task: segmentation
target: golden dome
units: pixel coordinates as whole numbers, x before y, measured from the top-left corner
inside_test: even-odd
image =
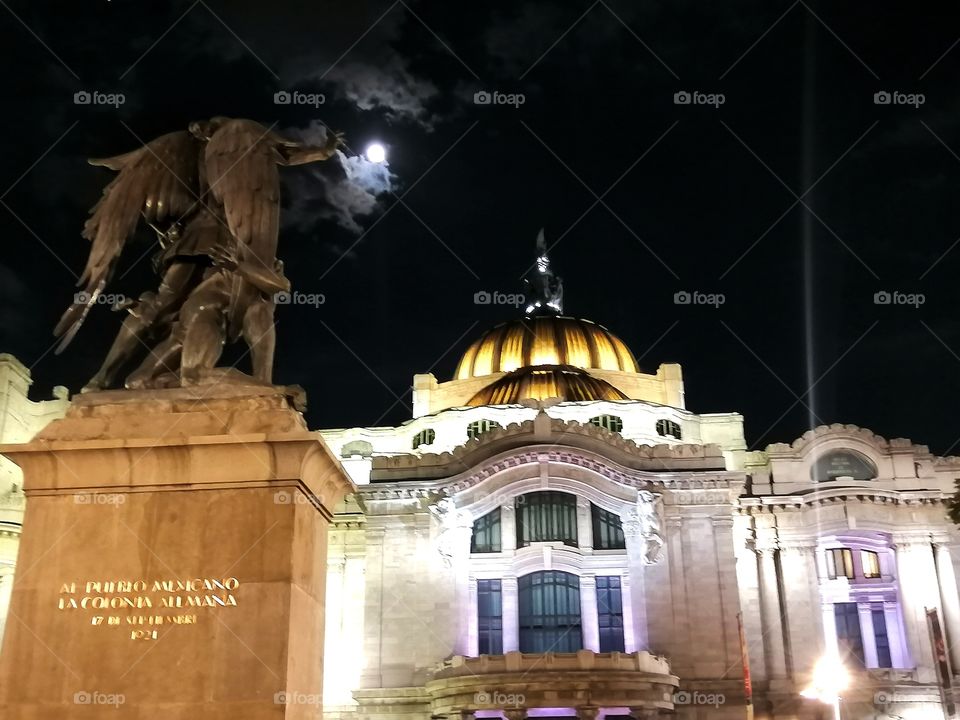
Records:
[[[640,372],[636,360],[624,343],[605,328],[590,321],[563,316],[536,316],[528,317],[499,325],[487,332],[471,345],[460,360],[455,375],[458,380],[488,375],[499,372],[511,372],[522,367],[544,365],[565,365],[577,368],[635,372]]]
[[[607,382],[591,376],[584,370],[567,365],[541,365],[520,368],[500,378],[475,394],[466,405],[473,406],[516,404],[525,399],[543,400],[558,397],[565,401],[626,400],[627,396]]]

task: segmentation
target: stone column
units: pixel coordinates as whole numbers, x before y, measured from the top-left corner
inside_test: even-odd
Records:
[[[737,615],[741,610],[737,587],[736,560],[733,536],[733,517],[727,514],[730,510],[725,507],[722,516],[712,518],[714,540],[719,589],[719,603],[721,614],[725,647],[724,660],[726,667],[733,666],[736,670],[729,671],[734,678],[740,675],[741,651],[737,620]]]
[[[627,555],[627,568],[621,579],[622,598],[624,618],[624,639],[626,652],[633,652],[640,649],[649,649],[649,637],[647,631],[647,598],[644,590],[647,565],[644,551],[645,547],[641,525],[638,519],[635,505],[631,505],[620,514],[625,537],[625,543]],[[665,566],[665,561],[661,557],[659,561]],[[661,588],[659,593],[663,594],[666,588]]]
[[[510,501],[501,506],[501,548],[503,552],[508,552],[516,550],[516,514],[514,504]]]
[[[634,652],[638,650],[647,649],[646,637],[639,632],[634,617],[634,607],[632,599],[633,585],[629,571],[621,576],[621,590],[623,617],[624,645],[625,652]],[[642,592],[642,584],[638,592]]]
[[[878,658],[875,639],[871,605],[867,603],[860,603],[857,608],[864,652],[864,659],[867,668],[876,668],[878,664]]]
[[[516,577],[504,576],[501,581],[502,603],[503,649],[504,653],[519,650],[519,631],[518,582]]]
[[[591,507],[590,501],[578,499],[577,504],[577,522],[578,546],[581,550],[589,552],[593,550],[593,533]]]
[[[839,643],[836,628],[836,624],[834,604],[831,603],[822,605],[822,619],[824,631],[824,635],[825,653],[830,655],[835,656],[839,653]]]
[[[741,610],[749,656],[751,674],[754,682],[767,680],[766,662],[763,644],[763,633],[762,614],[759,588],[758,563],[751,515],[741,515],[734,518],[733,538],[737,563],[736,572]]]
[[[905,633],[902,625],[902,618],[899,604],[895,602],[884,602],[883,607],[891,657],[891,663],[894,668],[908,668],[911,664],[905,651],[906,645]]]
[[[476,624],[475,604],[476,600],[476,588],[474,583],[471,594],[469,571],[470,546],[472,534],[472,518],[469,513],[461,511],[451,511],[454,515],[451,526],[444,531],[448,545],[447,550],[450,554],[447,559],[454,577],[455,589],[455,616],[457,620],[457,636],[454,650],[457,654],[467,656],[471,655],[471,636],[475,640],[476,634],[471,635],[471,608],[474,609],[472,620],[474,628]]]
[[[949,650],[951,665],[955,672],[960,671],[960,597],[950,551],[946,542],[935,542],[935,555],[940,591],[947,646]]]
[[[939,608],[940,600],[933,550],[929,536],[900,533],[894,535],[893,540],[895,548],[898,579],[904,619],[904,630],[913,664],[917,669],[919,682],[933,682],[936,678],[925,608]]]
[[[598,605],[596,587],[596,579],[594,575],[587,574],[580,577],[580,598],[583,644],[585,649],[595,652],[600,652],[598,614]]]
[[[576,710],[578,720],[596,720],[600,712],[600,708],[587,706],[589,707],[578,707]]]
[[[478,609],[478,583],[477,578],[470,576],[468,583],[468,604],[466,621],[467,631],[467,639],[465,644],[467,656],[474,657],[479,654],[479,632]]]
[[[759,576],[764,637],[769,677],[772,680],[787,678],[783,634],[783,626],[776,567],[776,549],[775,545],[765,544],[759,548]]]
[[[780,538],[780,560],[783,573],[787,624],[786,630],[790,641],[791,664],[795,671],[802,674],[809,673],[822,653],[823,641],[822,612],[819,597],[819,586],[815,563],[815,540],[786,542]]]

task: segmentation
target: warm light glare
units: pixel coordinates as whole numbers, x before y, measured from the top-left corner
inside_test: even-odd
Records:
[[[816,664],[813,670],[811,685],[800,693],[803,697],[819,700],[826,703],[834,703],[840,695],[849,685],[849,673],[837,656],[824,656]]]
[[[386,149],[382,144],[374,143],[367,147],[365,154],[368,161],[375,163],[383,163],[386,159]]]

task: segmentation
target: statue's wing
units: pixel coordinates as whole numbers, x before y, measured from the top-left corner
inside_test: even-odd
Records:
[[[249,120],[235,119],[224,122],[208,141],[204,155],[206,174],[211,194],[223,206],[230,231],[241,246],[245,246],[269,268],[273,267],[279,227],[279,202],[280,198],[278,164],[282,159],[276,145],[276,136],[260,124]]]
[[[62,338],[57,350],[58,354],[69,344],[109,280],[126,241],[135,232],[141,213],[147,222],[155,223],[178,218],[191,211],[197,201],[199,142],[189,133],[184,131],[163,135],[137,150],[111,158],[90,160],[90,164],[106,167],[118,172],[117,176],[107,185],[85,224],[82,235],[91,242],[89,257],[78,283],[83,289],[63,315],[53,333]]]

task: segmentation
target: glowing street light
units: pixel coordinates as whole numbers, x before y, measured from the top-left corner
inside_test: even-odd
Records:
[[[837,655],[827,655],[818,660],[814,668],[810,686],[801,691],[800,695],[809,699],[814,699],[833,706],[835,720],[840,720],[840,693],[849,686],[849,673]]]

